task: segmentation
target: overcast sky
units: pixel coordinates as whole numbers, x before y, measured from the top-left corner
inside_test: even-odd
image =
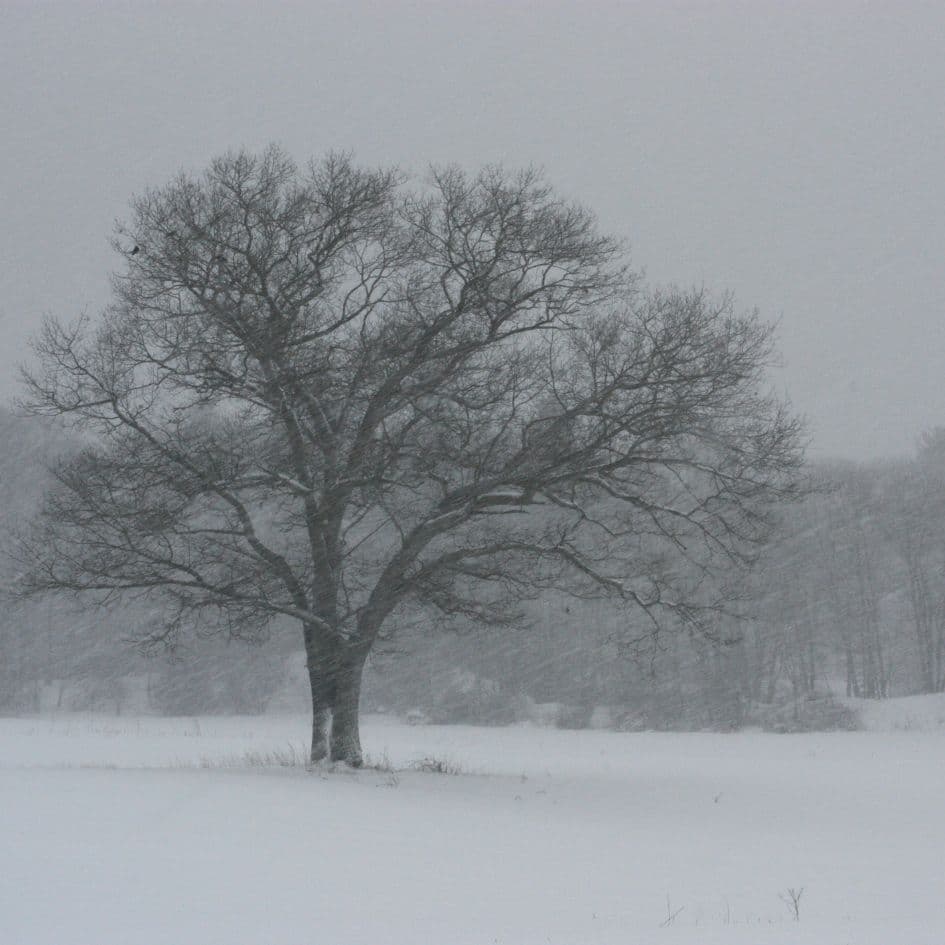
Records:
[[[862,459],[910,452],[921,430],[945,423],[945,3],[611,3],[429,2],[262,4],[5,2],[0,33],[0,399],[16,394],[16,364],[29,357],[27,341],[45,312],[68,318],[99,309],[107,299],[107,273],[119,264],[106,243],[131,194],[163,182],[182,167],[197,170],[223,150],[278,141],[300,160],[329,149],[350,149],[364,163],[395,163],[419,175],[430,162],[540,164],[560,191],[594,208],[604,228],[629,239],[634,261],[654,281],[732,290],[741,305],[778,320],[784,367],[772,380],[809,419],[814,454]]]

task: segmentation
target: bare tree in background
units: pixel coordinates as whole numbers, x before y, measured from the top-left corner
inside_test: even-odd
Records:
[[[901,577],[910,614],[922,692],[945,692],[945,596],[942,592],[942,575],[945,563],[942,547],[943,499],[945,495],[945,478],[942,471],[942,435],[928,434],[921,444],[916,461],[891,464],[883,471],[882,527],[902,569]]]
[[[514,600],[544,585],[616,597],[657,623],[665,616],[695,624],[719,599],[705,590],[715,561],[746,562],[765,533],[767,502],[791,492],[800,459],[798,424],[762,386],[772,344],[768,326],[700,293],[644,293],[623,264],[619,246],[597,232],[592,215],[557,198],[536,172],[435,170],[427,187],[410,191],[396,172],[363,170],[335,155],[300,169],[278,150],[221,157],[200,177],[185,176],[136,200],[114,243],[128,260],[114,280],[114,302],[98,319],[48,323],[37,343],[39,366],[26,377],[34,411],[72,417],[91,439],[81,456],[60,466],[40,519],[21,544],[27,592],[92,591],[106,601],[126,595],[161,596],[169,636],[185,621],[212,622],[233,635],[252,635],[280,615],[300,621],[314,704],[312,755],[360,764],[358,709],[362,668],[376,640],[417,604],[494,623],[515,619]]]

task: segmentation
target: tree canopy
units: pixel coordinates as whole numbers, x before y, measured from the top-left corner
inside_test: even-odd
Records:
[[[538,171],[434,169],[422,185],[412,185],[396,171],[360,168],[348,156],[332,155],[300,167],[276,147],[259,154],[233,153],[136,199],[113,241],[125,260],[113,281],[113,302],[98,318],[46,322],[27,382],[34,411],[71,418],[87,433],[87,448],[59,466],[41,516],[21,545],[27,591],[92,591],[104,598],[152,594],[165,602],[164,634],[193,619],[238,634],[253,634],[278,615],[300,620],[307,652],[314,711],[312,755],[360,763],[357,710],[363,661],[380,635],[392,632],[398,612],[419,605],[495,624],[514,619],[516,600],[546,585],[618,599],[656,623],[668,618],[696,625],[725,595],[709,591],[718,563],[748,563],[767,533],[771,502],[795,493],[801,456],[799,423],[765,387],[773,334],[755,313],[739,314],[730,298],[698,291],[648,290],[628,267],[621,245],[598,232],[593,214],[558,197]]]

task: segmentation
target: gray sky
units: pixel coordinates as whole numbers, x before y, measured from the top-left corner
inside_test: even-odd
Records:
[[[650,280],[733,290],[740,304],[778,320],[785,366],[774,381],[809,418],[814,454],[863,458],[910,452],[919,433],[945,419],[945,3],[682,3],[358,2],[297,4],[47,3],[8,1],[4,5],[0,52],[0,399],[16,394],[15,365],[28,357],[27,341],[45,312],[67,317],[97,310],[107,299],[107,272],[118,265],[106,242],[131,193],[162,183],[181,167],[197,170],[227,148],[279,142],[299,159],[331,149],[350,149],[366,163],[394,163],[421,173],[429,162],[541,164],[558,189],[595,209],[605,229],[626,237]]]

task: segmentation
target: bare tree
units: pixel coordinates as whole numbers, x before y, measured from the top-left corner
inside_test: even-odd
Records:
[[[945,601],[941,589],[941,577],[945,559],[941,554],[944,493],[940,454],[931,448],[933,441],[927,440],[917,460],[888,465],[884,471],[882,525],[890,545],[899,560],[902,570],[901,577],[913,629],[921,692],[945,692]]]
[[[332,156],[300,169],[274,147],[259,156],[239,152],[217,159],[201,177],[184,176],[133,201],[131,222],[118,228],[114,246],[128,258],[114,281],[114,303],[97,319],[66,325],[50,320],[36,344],[40,365],[26,377],[34,411],[72,417],[91,439],[86,451],[60,467],[36,528],[21,543],[27,591],[96,592],[104,601],[137,593],[165,600],[165,634],[189,619],[215,623],[231,634],[254,634],[277,616],[298,619],[305,639],[313,709],[312,757],[361,763],[357,709],[363,665],[376,640],[417,604],[498,624],[515,618],[514,600],[545,585],[618,598],[659,624],[662,615],[694,623],[717,599],[705,591],[714,561],[746,562],[765,533],[767,501],[791,492],[800,458],[797,422],[763,387],[772,335],[758,318],[699,292],[645,293],[623,264],[619,245],[598,233],[590,213],[558,199],[537,172],[435,170],[426,186],[410,191],[396,172],[358,169],[347,157]]]

